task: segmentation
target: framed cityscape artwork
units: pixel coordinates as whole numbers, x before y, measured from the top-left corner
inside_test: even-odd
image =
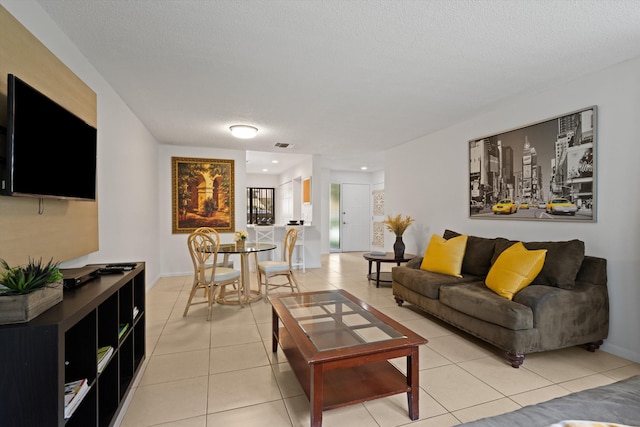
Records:
[[[548,221],[558,222],[567,221],[596,222],[596,105],[515,129],[469,141],[469,214],[471,219],[494,219]]]
[[[187,158],[172,157],[172,233],[189,233],[199,227],[212,227],[221,232],[233,232],[235,227],[234,200],[234,160]]]

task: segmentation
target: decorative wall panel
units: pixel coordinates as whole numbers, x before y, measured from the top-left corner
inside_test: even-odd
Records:
[[[59,261],[71,260],[98,250],[98,201],[78,201],[47,199],[41,202],[38,198],[0,196],[0,258],[5,259],[10,265],[26,263],[30,258]],[[93,126],[97,126],[97,97],[94,91],[78,77],[2,6],[0,6],[0,25],[2,36],[0,40],[0,126],[6,127],[7,113],[7,74],[14,74]]]
[[[372,245],[375,246],[380,247],[384,247],[384,240],[385,230],[384,223],[380,222],[374,222],[373,225],[373,238]]]
[[[373,190],[373,216],[382,216],[385,214],[384,207],[385,209],[384,190]]]

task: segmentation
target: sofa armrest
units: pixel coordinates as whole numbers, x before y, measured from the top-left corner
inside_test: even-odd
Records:
[[[582,339],[582,343],[587,343],[593,340],[606,338],[608,333],[609,317],[609,309],[607,288],[605,286],[590,284],[582,282],[576,284],[575,288],[571,290],[542,285],[530,285],[516,294],[513,301],[530,307],[534,314],[534,327],[538,329],[542,341],[543,347],[547,349],[560,348],[575,344],[575,339]]]
[[[422,262],[423,257],[415,257],[406,263],[405,266],[414,269],[419,269]]]
[[[585,256],[580,269],[576,277],[576,282],[584,282],[599,285],[607,286],[607,259],[590,256]]]

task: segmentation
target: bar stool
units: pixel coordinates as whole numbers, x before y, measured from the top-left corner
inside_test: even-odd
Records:
[[[256,244],[265,243],[275,244],[275,226],[264,226],[260,225],[255,227],[256,235]],[[273,251],[269,251],[269,259],[273,260]]]
[[[275,226],[271,225],[257,225],[254,227],[255,233],[255,243],[257,244],[264,243],[275,244]],[[260,261],[267,257],[268,260],[273,261],[274,259],[273,251],[268,251],[268,254],[263,255],[256,252],[254,255],[254,261],[255,265],[251,269],[251,271],[257,271],[257,266]]]

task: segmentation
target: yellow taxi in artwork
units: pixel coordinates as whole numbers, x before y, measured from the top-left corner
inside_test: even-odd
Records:
[[[517,212],[518,208],[515,202],[511,199],[505,198],[507,199],[502,199],[492,206],[492,211],[496,214],[502,213],[507,214],[511,214]]]
[[[568,214],[574,217],[578,210],[577,206],[566,198],[553,198],[547,203],[546,208],[546,212],[550,214]]]

